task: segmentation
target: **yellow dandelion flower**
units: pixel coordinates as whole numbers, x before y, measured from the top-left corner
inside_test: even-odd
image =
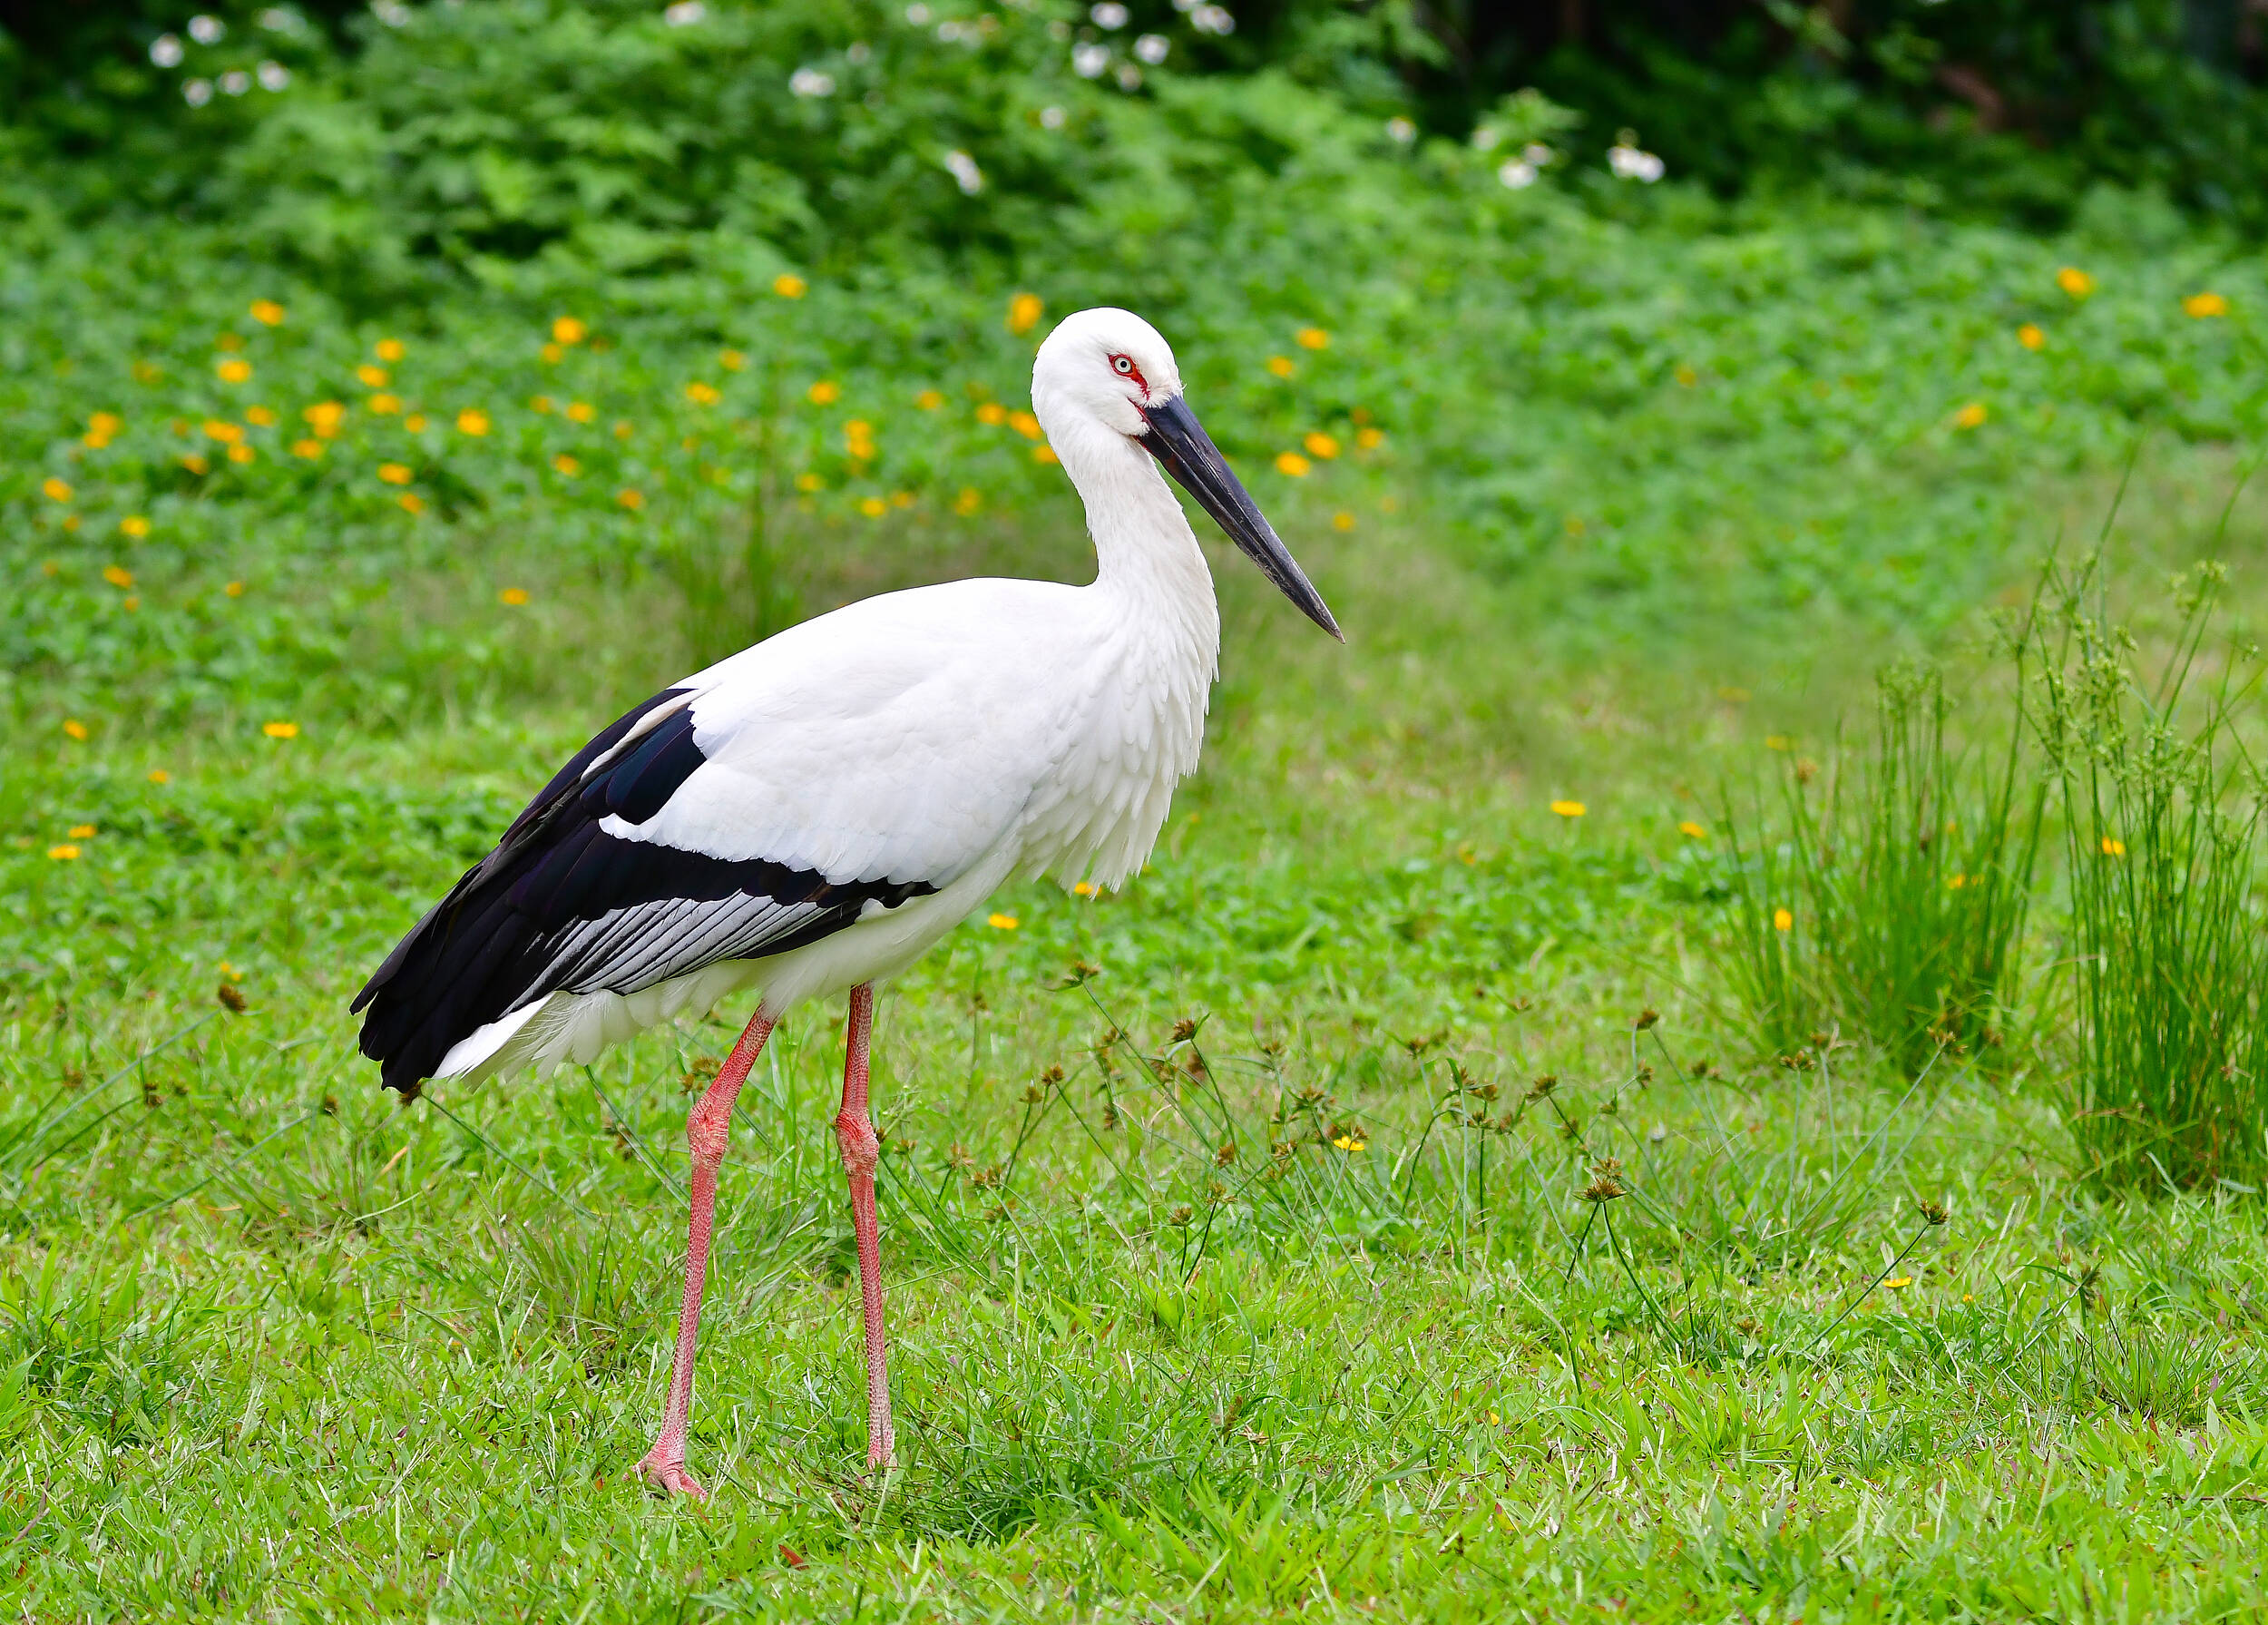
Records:
[[[299,726],[295,722],[285,720],[269,720],[262,724],[262,733],[269,738],[280,740],[295,739],[299,732]]]
[[[62,724],[63,731],[71,739],[77,741],[85,741],[89,737],[89,729],[86,724],[77,719],[67,719]]]
[[[721,392],[707,382],[696,381],[686,386],[685,394],[688,399],[698,405],[704,406],[714,405],[721,399]]]
[[[408,465],[397,463],[386,463],[379,465],[376,475],[383,483],[398,485],[407,485],[413,478],[413,472]]]
[[[1675,370],[1675,379],[1681,387],[1692,387],[1697,385],[1699,376],[1696,370],[1688,364],[1680,364]]]
[[[727,369],[732,371],[742,370],[746,366],[748,358],[744,353],[736,349],[727,348],[720,351],[719,357],[719,363]]]
[[[2018,341],[2027,349],[2036,351],[2044,348],[2046,337],[2043,329],[2036,324],[2027,322],[2019,327],[2017,333]]]
[[[2185,314],[2195,318],[2224,317],[2229,311],[2229,303],[2225,297],[2216,292],[2205,291],[2184,298],[2181,306]]]
[[[257,320],[267,326],[275,326],[282,323],[286,317],[285,308],[275,301],[264,299],[253,301],[249,308],[249,314]]]
[[[860,511],[869,517],[879,518],[886,513],[888,504],[884,499],[875,496],[869,496],[861,500],[858,504]]]
[[[988,401],[979,405],[974,411],[979,422],[988,426],[997,426],[1008,421],[1008,409],[999,403]]]
[[[823,379],[814,383],[807,391],[807,398],[815,404],[825,406],[835,402],[841,397],[841,387],[833,380]]]
[[[137,612],[141,605],[141,601],[138,595],[130,594],[122,600],[122,608],[128,612]]]
[[[1794,924],[1794,916],[1791,911],[1784,907],[1774,908],[1772,918],[1774,928],[1777,931],[1784,933],[1791,931]]]
[[[123,420],[117,415],[103,411],[97,411],[91,415],[89,420],[89,434],[107,439],[115,436],[123,427]]]
[[[1031,458],[1036,463],[1046,465],[1053,465],[1060,463],[1060,457],[1050,445],[1043,445],[1031,448]]]
[[[920,410],[934,411],[943,407],[946,397],[939,391],[933,389],[925,389],[917,396],[914,403]]]
[[[551,327],[551,335],[553,341],[563,346],[572,346],[582,341],[588,336],[588,328],[585,323],[572,316],[561,316],[554,320]]]
[[[171,775],[167,770],[161,768],[153,768],[148,774],[148,780],[154,784],[162,785],[170,782]]]
[[[529,408],[539,415],[548,415],[553,408],[553,404],[550,396],[539,395],[529,398]]]
[[[112,585],[122,589],[131,588],[134,583],[134,578],[132,573],[115,563],[104,567],[102,573],[103,579]]]
[[[203,475],[208,470],[208,461],[202,455],[191,453],[184,455],[179,458],[180,464],[193,475]]]
[[[902,509],[912,508],[915,500],[912,493],[902,490],[892,492],[889,501],[892,506]]]
[[[578,400],[570,403],[566,409],[566,415],[572,422],[588,425],[595,420],[595,407],[589,403]]]
[[[128,515],[120,522],[119,529],[123,534],[135,539],[146,538],[151,533],[151,523],[147,517],[140,515]]]
[[[1286,451],[1275,457],[1275,465],[1279,472],[1292,477],[1304,477],[1310,472],[1312,465],[1307,458],[1296,452]]]
[[[1957,873],[1947,877],[1946,885],[1948,889],[1961,889],[1966,886],[1968,878],[1964,874]]]
[[[243,444],[238,444],[229,447],[227,455],[230,461],[242,465],[255,461],[257,454],[252,446]]]
[[[2100,841],[2100,850],[2105,856],[2116,857],[2125,856],[2127,848],[2122,839],[2105,835]]]
[[[356,370],[357,376],[361,383],[370,388],[381,388],[388,383],[390,376],[387,369],[377,365],[366,363],[358,366]]]
[[[46,855],[50,860],[64,861],[76,860],[81,855],[81,847],[73,844],[60,844],[48,847]]]
[[[468,407],[460,411],[455,424],[461,433],[473,436],[484,436],[490,432],[491,419],[484,410]]]
[[[371,396],[367,405],[373,413],[383,416],[399,414],[403,409],[403,403],[398,396],[389,393],[383,393]]]
[[[2090,295],[2097,286],[2096,279],[2089,274],[2075,267],[2065,266],[2057,272],[2056,280],[2058,287],[2074,299],[2083,299]]]
[[[277,422],[277,415],[272,409],[264,406],[252,406],[246,410],[246,416],[249,422],[259,426],[271,426]]]
[[[74,840],[90,839],[97,835],[97,827],[90,824],[82,824],[71,827],[67,833],[70,838]]]
[[[1041,427],[1035,415],[1028,411],[1016,411],[1010,416],[1010,425],[1015,431],[1028,439],[1039,440],[1042,433]]]
[[[322,456],[326,448],[322,440],[308,437],[294,442],[290,449],[295,456],[311,460]]]
[[[398,505],[406,512],[414,515],[420,514],[424,511],[425,505],[424,500],[415,493],[405,492],[396,499]]]
[[[334,437],[338,432],[346,413],[344,405],[335,400],[316,403],[305,408],[302,416],[318,436],[325,438]],[[381,396],[377,398],[391,403],[385,410],[391,410],[399,405],[389,396]]]
[[[1326,433],[1314,432],[1305,436],[1302,443],[1306,452],[1315,458],[1321,460],[1335,459],[1341,449],[1338,440]]]
[[[1289,357],[1278,355],[1268,357],[1266,364],[1268,371],[1279,378],[1291,378],[1296,370],[1295,365]]]
[[[563,348],[554,343],[547,343],[541,347],[540,353],[541,357],[546,364],[556,365],[564,358],[565,351]]]
[[[976,489],[972,487],[963,487],[959,490],[953,504],[954,513],[963,517],[973,516],[982,507],[982,495]]]
[[[988,915],[987,924],[991,928],[1005,931],[1014,931],[1020,926],[1017,917],[1012,915],[995,912]]]
[[[1707,840],[1708,834],[1705,827],[1696,821],[1688,819],[1678,822],[1677,827],[1679,832],[1689,838],[1696,840]]]
[[[389,338],[379,340],[374,347],[374,352],[380,360],[391,363],[401,361],[406,354],[406,348],[400,340]]]
[[[246,590],[244,582],[240,580],[228,582],[224,588],[225,594],[231,599],[242,597]]]
[[[825,489],[826,482],[822,476],[813,472],[806,472],[797,475],[795,483],[797,489],[807,494],[816,493]]]
[[[1044,310],[1043,301],[1036,295],[1027,292],[1019,292],[1011,299],[1006,324],[1012,334],[1021,336],[1029,332],[1040,319]]]
[[[239,384],[248,381],[253,375],[253,367],[249,362],[238,357],[231,357],[220,361],[216,367],[217,376],[225,383]]]
[[[44,481],[41,488],[44,495],[58,503],[69,502],[73,496],[73,488],[62,479],[52,476]]]
[[[1911,1286],[1914,1280],[1911,1277],[1903,1275],[1892,1277],[1883,1283],[1886,1287],[1892,1290],[1902,1290]]]
[[[552,465],[560,475],[572,478],[578,476],[581,471],[581,465],[576,458],[567,453],[560,453],[552,458]]]
[[[1580,801],[1569,799],[1555,799],[1549,805],[1549,809],[1552,813],[1564,818],[1573,819],[1586,816],[1587,810],[1586,805]]]
[[[1356,527],[1356,516],[1351,511],[1340,510],[1334,513],[1331,522],[1334,529],[1343,532],[1350,532]]]
[[[243,436],[243,431],[240,426],[221,420],[207,420],[201,425],[202,431],[209,439],[226,444],[232,444],[241,440]]]
[[[529,604],[531,595],[526,589],[515,586],[503,589],[498,595],[499,602],[506,606],[518,607]]]
[[[1366,426],[1357,430],[1356,440],[1358,448],[1365,451],[1374,449],[1382,444],[1384,437],[1383,430],[1374,426]]]
[[[618,492],[616,500],[621,506],[627,510],[634,512],[643,509],[646,500],[641,492],[634,488],[625,488]]]
[[[1348,1133],[1334,1139],[1331,1142],[1335,1149],[1349,1154],[1359,1153],[1366,1150],[1367,1143],[1366,1139],[1357,1134]]]
[[[1954,416],[1953,422],[1956,427],[1963,430],[1975,428],[1987,421],[1988,410],[1984,404],[1972,402],[1963,406]]]
[[[1331,341],[1330,335],[1325,330],[1313,326],[1301,328],[1295,335],[1296,343],[1304,348],[1319,351],[1327,348]]]
[[[800,277],[788,273],[783,273],[775,278],[771,285],[776,295],[789,299],[801,299],[807,289],[807,283]]]
[[[1092,897],[1100,895],[1100,888],[1091,882],[1081,880],[1074,884],[1072,890],[1074,895],[1082,897]]]
[[[233,333],[221,333],[215,340],[217,347],[224,351],[234,352],[242,350],[245,341],[241,337]]]
[[[412,433],[421,432],[427,426],[428,419],[421,414],[412,414],[404,419],[404,428]]]

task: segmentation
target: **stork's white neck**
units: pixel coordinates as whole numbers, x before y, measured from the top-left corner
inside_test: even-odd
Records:
[[[1097,551],[1098,574],[1092,590],[1121,603],[1129,618],[1164,633],[1202,669],[1198,680],[1210,683],[1217,660],[1218,620],[1210,570],[1178,502],[1155,461],[1139,442],[1092,418],[1073,418],[1051,441],[1086,506],[1089,529]]]

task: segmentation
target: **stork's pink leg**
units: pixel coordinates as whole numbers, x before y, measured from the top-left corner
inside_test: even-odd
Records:
[[[657,1489],[703,1498],[706,1491],[685,1472],[685,1448],[694,1383],[696,1346],[714,1214],[719,1170],[727,1147],[731,1115],[737,1097],[775,1024],[773,1017],[760,1006],[689,1118],[688,1135],[691,1160],[690,1207],[684,1290],[677,1334],[672,1375],[661,1430],[637,1470]]]
[[[846,1039],[846,1062],[842,1105],[835,1124],[849,1185],[861,1283],[868,1402],[868,1467],[885,1467],[893,1455],[894,1441],[886,1371],[886,1350],[875,1180],[880,1145],[868,1113],[868,1058],[875,1005],[870,984],[851,989]]]

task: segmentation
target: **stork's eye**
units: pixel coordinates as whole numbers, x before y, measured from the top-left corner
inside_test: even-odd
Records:
[[[1134,365],[1129,357],[1120,355],[1112,357],[1112,364],[1116,371],[1122,376],[1129,376],[1134,373]]]

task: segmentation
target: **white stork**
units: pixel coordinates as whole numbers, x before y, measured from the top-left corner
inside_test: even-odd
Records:
[[[661,1491],[703,1494],[684,1462],[698,1330],[718,1178],[736,1097],[775,1023],[797,1002],[849,990],[847,1062],[836,1134],[850,1188],[863,1296],[870,1467],[885,1467],[893,1454],[874,1180],[879,1146],[866,1107],[874,984],[904,971],[1013,875],[1119,885],[1150,853],[1178,781],[1195,768],[1217,658],[1218,618],[1208,567],[1159,463],[1309,618],[1339,637],[1332,614],[1186,405],[1173,353],[1154,328],[1124,309],[1096,308],[1067,318],[1038,350],[1033,409],[1085,505],[1099,566],[1091,586],[982,578],[885,594],[809,621],[669,687],[605,728],[545,786],[484,857],[405,937],[357,995],[362,1050],[406,1099],[428,1078],[474,1081],[517,1067],[586,1062],[642,1029],[753,986],[758,1008],[689,1120],[691,1206],[682,1304],[663,1424],[640,1471]]]

